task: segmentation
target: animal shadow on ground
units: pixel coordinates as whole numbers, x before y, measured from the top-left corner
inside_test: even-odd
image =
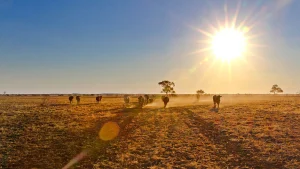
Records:
[[[57,107],[62,106],[69,106],[71,104],[49,104],[49,106]]]
[[[188,112],[188,115],[191,120],[193,124],[192,125],[195,125],[202,129],[202,134],[208,138],[211,142],[217,146],[222,147],[224,147],[226,153],[224,154],[225,153],[216,152],[217,156],[226,157],[227,157],[232,154],[234,154],[238,155],[237,158],[234,158],[230,160],[226,163],[226,166],[223,166],[225,164],[220,164],[222,167],[228,167],[232,168],[240,166],[247,166],[257,168],[283,168],[282,164],[272,163],[267,161],[257,160],[253,159],[254,155],[254,153],[258,150],[254,149],[254,152],[252,152],[242,146],[242,142],[240,141],[233,141],[227,133],[216,128],[214,124],[212,122],[208,122],[192,111],[188,109],[184,109]],[[191,126],[191,124],[186,125]]]
[[[220,108],[214,108],[214,107],[210,109],[210,112],[213,112],[218,113],[219,109]]]
[[[57,103],[54,103],[46,105],[41,104],[41,106],[46,107],[48,106],[53,107],[57,107],[72,106],[81,106],[86,105],[84,106],[91,105],[100,105],[100,103],[82,103],[78,104],[76,103],[68,104],[70,103],[66,104]]]
[[[70,105],[100,105],[101,103],[102,102],[98,103],[81,103],[78,104],[76,103]]]

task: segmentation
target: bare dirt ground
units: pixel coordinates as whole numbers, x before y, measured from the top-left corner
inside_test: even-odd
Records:
[[[81,105],[68,105],[68,97],[64,96],[56,97],[50,97],[50,104],[45,106],[40,105],[43,99],[39,97],[18,97],[12,96],[0,97],[0,168],[44,169],[51,168],[62,168],[79,153],[86,152],[86,156],[71,168],[199,168],[300,168],[300,97],[280,96],[236,96],[226,95],[221,98],[221,105],[218,113],[209,111],[212,107],[212,96],[203,96],[199,102],[195,102],[195,97],[179,97],[171,98],[168,107],[163,110],[163,104],[159,98],[152,104],[146,105],[143,109],[135,108],[135,102],[126,108],[123,104],[123,98],[104,98],[100,104],[95,104],[95,97],[82,97]],[[120,132],[114,140],[104,141],[99,138],[99,131],[106,122],[116,122],[120,128]],[[135,97],[130,101],[137,102]]]

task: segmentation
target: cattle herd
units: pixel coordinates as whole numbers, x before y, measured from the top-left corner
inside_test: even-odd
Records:
[[[142,95],[138,97],[138,103],[139,107],[142,107],[148,104],[148,103],[152,103],[153,102],[153,98],[150,98],[149,95],[146,95],[142,96]]]
[[[141,108],[146,105],[153,102],[154,101],[153,97],[149,97],[149,95],[143,95],[145,96],[140,95],[138,98],[138,106]],[[213,98],[214,108],[216,108],[216,104],[217,105],[219,109],[220,99],[223,96],[218,95],[214,95]],[[165,109],[169,101],[170,100],[168,96],[162,96],[161,98],[164,104],[164,107]],[[130,102],[130,100],[129,95],[124,95],[124,100],[125,106],[129,104]],[[96,101],[97,103],[101,102],[102,98],[102,96],[96,96]],[[78,104],[80,104],[80,96],[76,96],[77,105]],[[71,105],[72,103],[74,98],[73,96],[69,96],[69,99]]]
[[[80,104],[80,96],[76,96],[77,105],[78,104]],[[74,97],[72,96],[69,97],[70,105],[73,101]]]

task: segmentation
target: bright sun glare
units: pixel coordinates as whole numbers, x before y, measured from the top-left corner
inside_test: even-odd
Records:
[[[197,49],[189,54],[194,55],[198,55],[200,60],[199,64],[190,69],[191,72],[193,72],[201,65],[209,63],[211,68],[216,63],[220,63],[222,67],[224,63],[227,63],[229,74],[231,70],[231,63],[236,64],[242,62],[247,64],[251,56],[255,56],[255,48],[264,46],[266,45],[256,43],[259,42],[256,38],[262,35],[260,32],[255,32],[251,29],[255,28],[259,21],[255,22],[251,22],[251,16],[245,16],[245,18],[239,17],[239,12],[241,8],[241,3],[239,0],[234,13],[231,9],[231,16],[228,15],[227,4],[224,4],[224,19],[216,18],[215,22],[211,19],[204,19],[205,25],[201,23],[201,27],[196,27],[190,24],[189,26],[197,31],[202,34],[200,39],[198,40],[199,46]],[[213,14],[217,16],[217,14]]]
[[[246,45],[246,41],[243,32],[241,32],[232,28],[227,28],[223,29],[218,32],[212,37],[211,48],[214,54],[218,59],[225,60],[229,61],[242,55],[245,51]]]

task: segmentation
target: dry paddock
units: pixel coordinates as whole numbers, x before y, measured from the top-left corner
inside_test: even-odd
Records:
[[[85,96],[81,97],[81,104],[77,106],[76,101],[70,106],[67,96],[52,96],[44,102],[44,97],[36,96],[0,96],[0,168],[26,169],[31,168],[41,169],[54,168],[62,168],[74,157],[84,151],[82,159],[78,158],[76,163],[70,168],[199,168],[300,168],[300,97],[294,96],[252,95],[224,95],[221,99],[221,105],[218,113],[209,111],[213,105],[211,96],[202,96],[199,103],[193,96],[180,96],[171,98],[167,108],[163,109],[163,102],[158,98],[151,104],[147,105],[142,109],[136,108],[137,98],[131,98],[131,104],[124,106],[122,97],[103,97],[101,104],[96,103],[95,97]],[[117,137],[112,140],[104,141],[99,138],[99,131],[106,122],[116,122],[120,130]]]

